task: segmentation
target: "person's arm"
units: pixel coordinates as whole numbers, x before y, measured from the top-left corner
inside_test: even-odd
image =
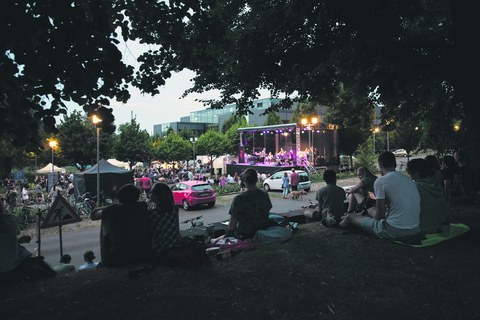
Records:
[[[362,188],[362,182],[359,182],[359,183],[352,187],[346,191],[347,194],[351,194],[356,192],[358,190]]]
[[[378,220],[385,218],[386,212],[386,204],[385,199],[377,199],[376,202],[376,210],[374,214],[374,217],[377,221]]]
[[[102,219],[103,210],[107,207],[98,207],[100,208],[95,208],[91,213],[90,211],[90,216],[91,220],[98,220]]]
[[[238,221],[236,217],[232,216],[230,216],[230,218],[228,226],[229,230],[233,230],[232,231],[236,229],[237,227],[237,225]]]

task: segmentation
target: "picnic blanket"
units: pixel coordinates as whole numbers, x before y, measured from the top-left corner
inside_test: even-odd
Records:
[[[451,239],[461,235],[469,231],[471,229],[467,225],[460,223],[450,223],[450,229],[449,236],[445,236],[440,233],[425,234],[425,238],[416,243],[409,243],[402,241],[394,241],[396,242],[405,245],[418,248],[419,247],[426,247],[434,245],[449,239]]]

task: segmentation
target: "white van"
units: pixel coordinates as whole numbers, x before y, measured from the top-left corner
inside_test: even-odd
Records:
[[[290,178],[291,170],[282,170],[284,171],[279,171],[273,174],[264,181],[263,182],[263,186],[266,191],[275,190],[282,190],[282,179],[286,171]],[[311,188],[311,184],[308,173],[304,171],[300,170],[296,170],[299,176],[299,181],[298,190],[304,190],[307,192],[309,192]]]

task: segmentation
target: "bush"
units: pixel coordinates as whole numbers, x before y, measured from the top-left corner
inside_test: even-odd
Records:
[[[213,185],[214,190],[215,188],[216,193],[220,195],[222,194],[226,194],[238,192],[240,191],[240,185],[237,183],[229,183],[224,186],[225,187],[221,187],[218,185]]]
[[[370,138],[366,140],[363,144],[359,145],[357,160],[355,164],[355,171],[359,166],[364,166],[369,169],[372,173],[377,172],[378,170],[376,165],[377,157],[373,152],[373,142],[371,136]]]

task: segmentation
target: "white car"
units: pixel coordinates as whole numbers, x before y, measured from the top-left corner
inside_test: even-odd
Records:
[[[392,152],[396,157],[406,157],[407,155],[407,151],[404,149],[398,149]]]
[[[282,179],[286,171],[290,178],[291,170],[282,170],[284,171],[279,171],[273,174],[269,177],[263,181],[263,186],[266,191],[275,190],[282,190]],[[311,188],[311,184],[308,173],[300,170],[296,170],[299,176],[299,181],[298,190],[304,190],[307,192],[309,192]]]

